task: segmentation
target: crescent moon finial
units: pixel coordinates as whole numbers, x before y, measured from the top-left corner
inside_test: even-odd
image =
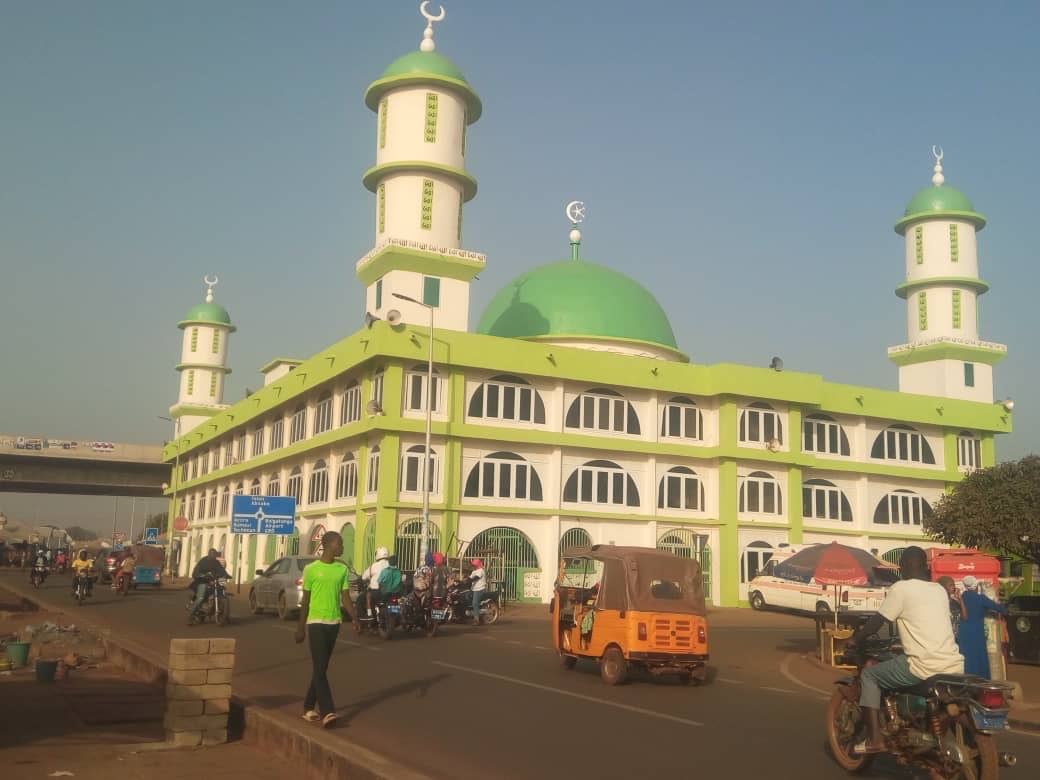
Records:
[[[216,275],[206,275],[203,282],[207,285],[206,302],[210,304],[213,300],[213,288],[219,283],[219,277]]]
[[[944,156],[942,146],[932,145],[932,152],[935,159],[932,181],[935,186],[941,186],[944,182],[943,167],[941,163]]]
[[[420,50],[424,52],[431,52],[435,50],[435,44],[433,40],[433,23],[442,21],[447,16],[443,6],[439,6],[439,14],[433,15],[426,9],[431,0],[424,0],[420,4],[420,13],[428,22],[423,34],[423,39],[420,45]]]
[[[571,222],[576,225],[581,223],[585,217],[585,205],[583,201],[575,200],[567,204],[565,211],[566,215]]]

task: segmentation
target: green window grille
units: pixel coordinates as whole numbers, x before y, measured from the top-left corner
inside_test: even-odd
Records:
[[[464,156],[466,152],[467,134],[468,121],[468,117],[464,113],[464,120],[462,129],[461,144],[461,154]]]
[[[949,228],[950,244],[951,262],[958,262],[959,256],[958,225],[950,223]]]
[[[927,330],[927,300],[925,291],[918,294],[918,306],[919,326],[919,330],[923,331]]]
[[[952,326],[957,329],[961,328],[961,290],[954,290],[952,293]]]
[[[423,290],[423,303],[428,306],[435,307],[439,307],[440,287],[441,278],[435,277],[424,277]]]
[[[423,179],[422,199],[421,210],[421,222],[420,227],[424,230],[432,230],[432,206],[434,190],[434,181],[431,179]]]
[[[195,373],[194,370],[189,370],[187,380],[187,394],[190,395],[193,393],[194,385],[194,378]]]
[[[388,99],[384,98],[380,103],[379,118],[379,148],[381,149],[385,148],[386,142],[387,121],[388,111]]]
[[[381,308],[382,304],[383,283],[381,279],[376,282],[375,295],[375,307],[377,310]]]
[[[463,215],[463,205],[460,199],[458,210],[457,221],[457,240],[461,241],[462,237]]]
[[[425,130],[424,137],[426,143],[434,143],[436,140],[438,103],[438,94],[430,92],[426,94]]]
[[[381,233],[385,232],[385,211],[386,201],[385,184],[379,184],[377,195],[378,221],[378,232]]]
[[[975,387],[974,374],[974,363],[964,363],[964,383],[966,387]]]
[[[214,328],[212,343],[212,353],[215,354],[219,353],[220,343],[220,331]]]
[[[190,344],[190,351],[194,353],[197,351],[199,334],[199,330],[197,327],[193,327],[191,331]]]
[[[923,264],[923,226],[919,226],[915,227],[915,251],[916,263],[919,265]]]
[[[213,372],[211,375],[209,394],[211,398],[216,396],[218,378],[217,377],[217,373]]]

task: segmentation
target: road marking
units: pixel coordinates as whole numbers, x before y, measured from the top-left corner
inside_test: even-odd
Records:
[[[589,696],[494,673],[456,665],[440,661],[432,661],[435,665],[535,689],[634,713],[691,726],[700,727],[703,723],[664,713]]]
[[[716,681],[724,683],[735,684],[744,684],[744,681],[740,680],[730,679],[729,678],[715,677]]]
[[[519,645],[523,644],[523,643],[517,640],[505,640],[505,643],[513,645]]]
[[[789,669],[789,663],[797,656],[792,655],[788,655],[783,661],[780,666],[780,673],[791,682],[798,686],[822,695],[824,698],[829,700],[831,696],[831,692],[826,690],[820,689],[803,682],[796,677]]]
[[[545,651],[553,649],[548,647],[535,645],[534,649]]]
[[[766,686],[760,686],[760,689],[763,690],[780,693],[787,694],[793,694],[797,692],[791,690]]]

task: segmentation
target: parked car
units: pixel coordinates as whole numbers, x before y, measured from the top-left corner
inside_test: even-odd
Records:
[[[807,583],[778,577],[774,575],[775,566],[791,554],[778,553],[767,562],[759,574],[750,581],[748,588],[748,599],[751,606],[757,610],[772,608],[791,610],[806,613],[831,613],[835,608],[835,588],[819,584],[812,580]],[[886,588],[879,586],[853,586],[840,588],[838,611],[873,612],[879,608],[885,596]]]
[[[274,610],[282,620],[290,620],[298,615],[303,593],[302,584],[303,571],[307,564],[318,559],[314,556],[288,556],[280,559],[271,564],[266,570],[256,570],[256,576],[249,591],[249,605],[253,614],[261,614],[266,610]]]

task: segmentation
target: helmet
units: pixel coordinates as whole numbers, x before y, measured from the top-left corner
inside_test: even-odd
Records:
[[[387,559],[389,556],[389,550],[385,547],[377,547],[375,558],[377,561]]]
[[[471,560],[471,562],[474,568],[482,568],[482,563],[480,559],[479,558],[475,558]]]
[[[434,552],[433,557],[434,565],[440,565],[444,563],[445,559],[444,555],[439,552]]]

